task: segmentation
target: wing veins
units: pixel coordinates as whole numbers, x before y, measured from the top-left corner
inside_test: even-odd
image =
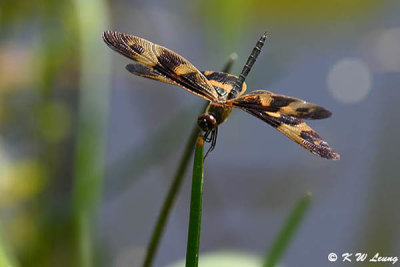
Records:
[[[331,116],[331,112],[320,106],[300,99],[283,95],[275,94],[268,91],[262,90],[253,91],[253,92],[231,100],[227,100],[229,105],[243,109],[252,109],[259,110],[265,112],[275,112],[281,114],[295,117],[303,119],[323,119]]]
[[[312,153],[320,156],[327,159],[337,160],[340,159],[340,155],[335,152],[319,135],[302,120],[293,116],[283,115],[275,113],[266,112],[262,112],[258,110],[249,108],[241,108],[246,112],[262,120],[278,130],[289,138],[303,147]],[[276,117],[272,115],[277,115]]]
[[[164,76],[172,81],[177,85],[185,89],[210,101],[220,103],[219,94],[202,73],[187,60],[178,54],[162,46],[153,43],[137,36],[110,31],[103,32],[103,39],[109,47],[136,62],[151,70],[155,70],[159,72]],[[136,45],[141,49],[137,50],[131,47]],[[179,70],[178,74],[175,70]]]

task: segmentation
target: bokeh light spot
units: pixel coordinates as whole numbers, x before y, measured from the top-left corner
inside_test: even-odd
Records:
[[[365,63],[358,59],[352,58],[346,58],[339,61],[333,65],[329,72],[327,80],[328,87],[334,98],[341,102],[346,103],[355,103],[360,101],[364,99],[368,94],[371,89],[371,75],[369,70]]]
[[[377,57],[379,61],[381,67],[383,71],[396,72],[400,71],[400,28],[393,28],[384,31],[380,34],[377,41],[376,50]]]
[[[217,252],[206,253],[202,253],[199,258],[199,266],[206,267],[212,267],[216,266],[221,267],[254,267],[262,265],[262,261],[261,257],[243,252],[237,251],[215,251]],[[175,263],[167,266],[170,267],[184,267],[186,261],[182,260]]]

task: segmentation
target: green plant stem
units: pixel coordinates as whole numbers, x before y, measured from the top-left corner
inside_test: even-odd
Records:
[[[202,207],[203,179],[204,137],[200,134],[197,139],[193,167],[192,186],[190,208],[190,213],[188,235],[186,258],[186,267],[198,267],[198,259],[200,240],[201,225]]]
[[[0,266],[11,267],[15,267],[19,266],[19,265],[16,260],[14,255],[11,252],[8,245],[5,241],[5,239],[2,233],[2,229],[0,229]]]
[[[177,170],[175,173],[173,181],[165,200],[163,204],[151,237],[146,253],[143,264],[143,267],[148,267],[152,266],[159,244],[167,222],[168,217],[173,206],[175,200],[180,188],[183,181],[184,175],[188,166],[197,137],[200,131],[196,123],[193,128],[190,135],[186,145]],[[237,53],[233,53],[229,56],[228,60],[222,69],[223,72],[229,72],[234,62],[237,58]],[[208,102],[202,107],[201,112],[205,110],[209,103]]]
[[[106,0],[75,0],[74,3],[77,15],[79,34],[79,46],[81,54],[78,127],[75,156],[74,182],[72,195],[73,207],[73,219],[76,260],[74,266],[85,267],[94,266],[93,245],[93,225],[102,189],[104,169],[105,144],[108,114],[109,83],[111,70],[110,55],[100,36],[103,31],[108,28],[108,20]]]
[[[279,261],[287,248],[295,233],[303,219],[306,212],[309,208],[311,201],[312,196],[311,193],[308,193],[300,199],[297,204],[291,212],[284,225],[271,247],[268,253],[263,266],[266,267],[274,267]]]
[[[222,72],[229,73],[230,73],[232,67],[235,61],[237,60],[238,56],[236,53],[231,53],[229,57],[228,58],[227,62],[225,64],[222,69]]]
[[[193,151],[193,146],[200,131],[198,127],[194,127],[191,133],[180,162],[171,186],[162,207],[148,247],[146,256],[143,265],[145,267],[153,266],[152,265],[154,258],[156,252],[169,215],[181,185],[190,159]]]

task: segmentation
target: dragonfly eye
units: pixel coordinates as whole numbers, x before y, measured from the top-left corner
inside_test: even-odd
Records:
[[[216,126],[217,128],[217,122],[214,116],[210,114],[206,113],[202,114],[198,117],[198,125],[200,128],[202,130],[206,132],[213,130]]]

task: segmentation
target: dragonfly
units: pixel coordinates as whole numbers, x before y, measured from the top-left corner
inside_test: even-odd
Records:
[[[333,150],[314,130],[302,120],[307,119],[322,119],[330,117],[332,113],[321,106],[293,97],[277,94],[264,90],[256,90],[244,95],[247,88],[245,80],[256,60],[267,38],[267,33],[263,34],[256,44],[247,60],[239,76],[227,73],[215,71],[200,71],[191,63],[180,55],[162,46],[136,36],[109,30],[102,33],[102,37],[105,43],[113,50],[134,61],[126,66],[127,71],[135,75],[178,86],[210,102],[204,113],[198,117],[197,124],[202,131],[205,141],[211,144],[206,156],[215,148],[219,125],[226,121],[231,114],[234,108],[240,109],[264,121],[309,151],[323,158],[334,160],[340,159],[340,155]]]

